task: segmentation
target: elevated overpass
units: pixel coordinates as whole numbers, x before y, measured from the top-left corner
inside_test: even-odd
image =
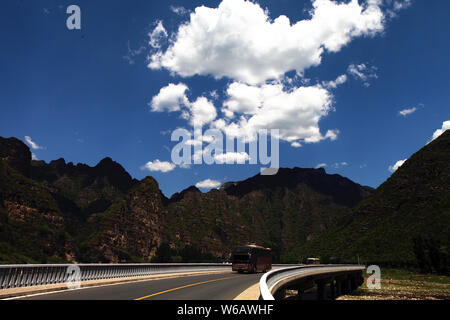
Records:
[[[16,265],[0,266],[0,298],[35,300],[232,300],[248,288],[257,286],[258,290],[253,295],[251,299],[282,299],[286,289],[296,289],[300,294],[306,289],[317,285],[318,299],[323,298],[324,287],[328,284],[333,290],[333,295],[349,292],[362,283],[363,266],[322,265],[318,266],[284,265],[274,265],[273,271],[265,274],[240,274],[231,272],[231,264],[91,264],[69,265]],[[79,288],[68,290],[68,283],[73,289],[74,279],[74,265],[78,271]]]

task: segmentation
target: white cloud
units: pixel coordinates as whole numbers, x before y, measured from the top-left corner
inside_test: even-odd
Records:
[[[347,3],[340,3],[328,0],[314,0],[309,19],[292,22],[284,14],[273,20],[268,16],[268,12],[262,9],[258,3],[242,0],[223,0],[217,8],[197,7],[187,23],[181,24],[166,51],[160,50],[151,54],[149,67],[153,69],[164,68],[183,77],[198,75],[212,75],[217,79],[225,77],[251,84],[261,84],[270,79],[281,79],[286,72],[296,70],[299,74],[309,67],[319,65],[325,50],[336,52],[349,43],[354,37],[375,35],[384,29],[384,15],[377,1],[369,1],[360,5],[357,0],[352,0]]]
[[[190,10],[187,9],[182,6],[178,6],[176,7],[171,5],[170,8],[171,11],[180,16],[186,15],[186,14],[190,13]]]
[[[130,45],[130,43],[128,40],[127,45],[128,49],[127,53],[123,58],[128,61],[129,64],[131,65],[135,64],[135,61],[136,57],[137,57],[143,53],[146,48],[143,46],[141,46],[137,49],[132,49]]]
[[[417,107],[413,107],[413,108],[406,109],[399,111],[399,114],[405,117],[408,115],[409,115],[417,111],[418,110]]]
[[[350,64],[348,68],[347,72],[351,75],[356,79],[363,81],[364,85],[364,86],[369,87],[370,85],[369,79],[378,78],[377,73],[376,75],[377,68],[373,66],[371,67],[370,67],[363,63],[360,64]]]
[[[153,112],[161,112],[165,111],[172,112],[179,111],[182,105],[188,105],[189,103],[188,99],[185,93],[188,89],[186,85],[182,83],[178,84],[174,84],[170,83],[169,85],[160,89],[158,95],[154,96],[149,104]]]
[[[398,168],[402,166],[407,160],[408,159],[403,159],[405,160],[400,160],[395,163],[395,165],[391,166],[389,166],[389,171],[393,173],[394,172],[398,170]]]
[[[160,20],[156,22],[156,26],[150,34],[149,32],[149,45],[153,48],[160,48],[161,46],[161,41],[167,38],[168,36],[166,29],[165,29],[161,20]]]
[[[244,164],[246,161],[250,159],[249,155],[245,152],[229,152],[227,153],[219,154],[214,156],[214,158],[218,164],[224,164],[222,163],[232,164],[236,163],[240,164]]]
[[[329,166],[336,169],[350,165],[346,162],[337,162]],[[316,169],[328,167],[328,164],[324,163],[320,163],[315,167]]]
[[[196,184],[195,186],[200,189],[210,189],[219,187],[221,184],[221,182],[215,180],[207,179],[202,181],[201,181]]]
[[[397,11],[408,8],[412,3],[412,0],[397,0],[393,2],[393,8],[396,12]]]
[[[172,132],[172,130],[168,129],[170,130],[164,130],[160,131],[160,134],[164,136],[166,135],[170,135]]]
[[[161,112],[166,111],[171,112],[180,111],[183,119],[188,120],[192,126],[202,126],[208,124],[216,118],[217,112],[213,103],[205,97],[198,97],[195,102],[190,102],[186,94],[189,89],[185,84],[181,83],[176,85],[171,83],[168,86],[161,88],[159,93],[153,97],[151,102],[149,104],[152,112]]]
[[[190,119],[190,123],[193,127],[200,126],[200,127],[207,124],[211,122],[216,118],[217,114],[216,109],[212,103],[207,98],[203,97],[199,97],[195,102],[188,104],[191,114]]]
[[[387,14],[390,18],[392,18],[396,17],[398,12],[411,6],[412,4],[412,0],[385,0],[387,8],[386,10]]]
[[[324,87],[330,89],[334,89],[343,84],[347,81],[348,78],[347,75],[343,74],[336,78],[336,80],[332,81],[324,82],[322,83]]]
[[[141,169],[144,170],[148,170],[152,172],[162,172],[164,173],[169,172],[175,169],[176,167],[176,165],[172,163],[168,162],[163,162],[157,159],[158,160],[148,162],[148,163],[144,165]]]
[[[333,164],[332,167],[336,169],[340,169],[338,168],[344,167],[350,165],[346,162],[337,162]]]
[[[218,94],[217,90],[211,90],[213,91],[209,92],[209,94],[212,99],[217,100],[219,98],[219,94]]]
[[[334,140],[338,138],[339,130],[321,130],[318,123],[333,110],[333,96],[330,91],[347,82],[350,76],[362,81],[365,86],[370,86],[370,80],[377,77],[376,68],[364,63],[349,65],[346,73],[333,80],[314,85],[302,74],[307,68],[320,65],[324,53],[339,51],[356,37],[373,36],[383,31],[386,19],[383,9],[401,7],[392,0],[343,1],[321,0],[312,0],[312,7],[306,20],[292,21],[283,15],[273,19],[258,3],[244,0],[222,0],[217,9],[200,6],[192,11],[187,21],[180,23],[179,28],[169,35],[160,21],[154,31],[160,38],[167,38],[169,44],[163,47],[158,39],[150,54],[148,67],[152,69],[166,69],[173,75],[184,77],[199,75],[231,79],[225,91],[225,99],[218,114],[212,101],[217,98],[217,92],[206,93],[191,103],[186,96],[187,86],[170,84],[162,89],[152,100],[150,104],[152,111],[180,111],[181,117],[193,125],[207,125],[220,129],[229,136],[250,139],[260,129],[280,129],[279,138],[298,148],[304,143],[317,143],[326,139]],[[177,14],[186,14],[184,8],[170,7]],[[286,76],[288,71],[296,71],[296,75]]]
[[[211,123],[213,127],[220,129],[230,136],[242,138],[248,138],[262,129],[280,129],[280,134],[279,138],[291,142],[317,143],[325,139],[336,140],[339,130],[328,130],[324,135],[320,132],[319,121],[332,110],[332,94],[320,85],[314,86],[293,88],[289,91],[285,91],[282,84],[267,84],[260,86],[255,86],[234,82],[229,85],[227,92],[228,97],[224,103],[222,111],[229,119],[217,119],[217,112],[213,103],[205,97],[199,97],[194,102],[190,102],[185,93],[189,88],[183,84],[171,84],[161,89],[158,95],[154,96],[150,105],[153,111],[157,112],[166,111],[181,111],[184,119],[188,120],[193,127],[206,125]],[[293,147],[299,147],[296,143]]]
[[[446,130],[450,130],[450,120],[443,122],[442,127],[442,128],[435,131],[432,138],[432,141],[436,139],[443,134]]]
[[[235,113],[251,114],[255,114],[258,109],[262,105],[264,98],[268,93],[267,91],[271,90],[272,86],[269,85],[261,87],[249,85],[242,83],[237,82],[233,82],[228,86],[227,90],[228,100],[225,101],[223,110],[222,110],[227,117],[232,118]]]
[[[28,136],[24,136],[25,140],[27,143],[33,150],[44,149],[44,147],[40,146],[32,140],[32,138]]]
[[[32,160],[39,160],[37,156],[32,152],[31,156],[32,154]]]
[[[216,127],[223,130],[228,136],[247,137],[261,129],[280,129],[280,134],[279,138],[291,142],[298,142],[313,143],[328,139],[335,140],[339,130],[330,130],[323,136],[320,131],[319,121],[332,110],[332,96],[330,92],[321,86],[295,87],[286,92],[282,84],[267,84],[260,86],[256,86],[239,83],[232,83],[227,90],[228,98],[224,104],[223,113],[229,118],[234,118],[234,121],[219,119],[212,124]],[[236,113],[240,114],[239,118],[234,117]]]

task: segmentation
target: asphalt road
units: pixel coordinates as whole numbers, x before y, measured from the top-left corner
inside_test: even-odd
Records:
[[[58,292],[35,295],[21,298],[16,300],[231,300],[249,287],[257,283],[263,274],[241,274],[230,272],[215,274],[187,276],[182,277],[132,282],[103,286],[99,287],[83,288],[76,290],[67,290]]]

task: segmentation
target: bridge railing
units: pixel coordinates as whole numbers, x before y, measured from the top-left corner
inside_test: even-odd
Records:
[[[274,270],[265,274],[261,277],[259,285],[260,289],[260,300],[275,300],[275,298],[283,298],[286,289],[297,290],[300,297],[303,291],[317,285],[317,289],[318,299],[323,299],[324,287],[329,283],[332,298],[344,293],[348,293],[354,290],[363,283],[362,273],[366,266],[359,265],[302,265],[302,266],[288,267]]]
[[[213,271],[231,270],[231,264],[193,263],[163,264],[155,264],[47,264],[5,265],[0,265],[0,289],[8,289],[22,287],[65,283],[73,279],[74,267],[78,267],[79,273],[78,281],[84,281],[147,276],[168,273],[206,272]]]

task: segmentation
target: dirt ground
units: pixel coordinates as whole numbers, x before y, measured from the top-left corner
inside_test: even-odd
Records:
[[[368,289],[366,282],[369,275],[365,275],[365,283],[349,295],[340,296],[335,300],[450,300],[450,277],[428,274],[421,274],[409,271],[396,269],[383,269],[381,277],[381,289]],[[316,288],[312,288],[303,294],[302,300],[317,300]],[[296,300],[301,298],[297,296],[297,291],[291,290],[287,290],[285,300]],[[325,287],[325,295],[326,299],[330,299],[329,288]]]
[[[365,284],[359,288],[350,295],[341,296],[336,300],[450,300],[450,277],[446,276],[428,275],[424,275],[406,271],[393,269],[384,271],[384,277],[382,271],[381,289],[377,290],[373,289],[369,290]]]

